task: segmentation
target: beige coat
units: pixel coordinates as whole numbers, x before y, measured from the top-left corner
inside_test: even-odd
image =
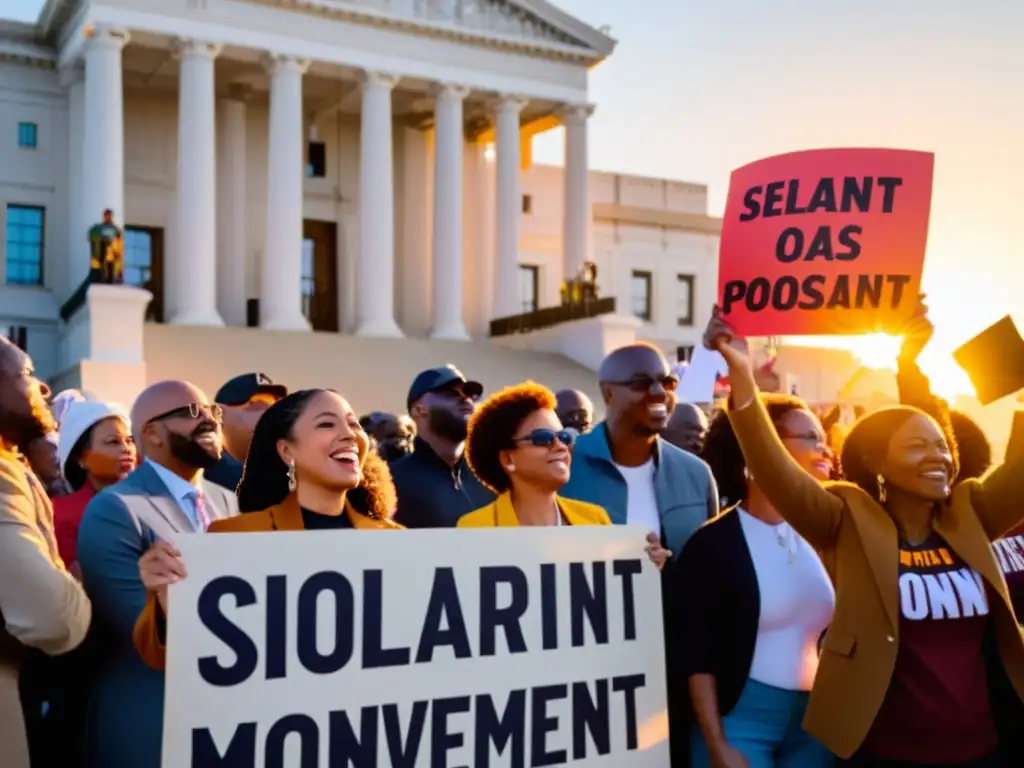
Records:
[[[0,629],[0,765],[4,768],[29,768],[29,758],[18,685],[21,651],[25,645],[52,655],[65,653],[77,647],[85,638],[91,619],[91,605],[81,585],[67,572],[57,550],[53,529],[53,513],[50,503],[38,481],[13,454],[0,450],[0,617],[3,623]]]

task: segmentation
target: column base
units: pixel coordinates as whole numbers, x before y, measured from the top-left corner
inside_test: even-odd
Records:
[[[281,331],[311,331],[312,329],[308,319],[300,313],[296,314],[283,314],[272,315],[266,318],[261,318],[259,327],[264,330]]]
[[[393,318],[373,318],[375,319],[360,320],[354,335],[359,337],[378,338],[404,338],[405,335]]]
[[[173,315],[167,323],[172,325],[224,327],[225,323],[219,314],[215,309],[201,310],[203,309],[190,309]]]
[[[460,324],[454,324],[439,327],[431,331],[430,338],[436,340],[465,341],[471,341],[471,338],[464,326]]]

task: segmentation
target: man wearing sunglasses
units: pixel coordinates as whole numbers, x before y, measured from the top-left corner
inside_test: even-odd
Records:
[[[209,480],[234,493],[242,477],[244,464],[255,427],[259,419],[268,408],[288,394],[287,388],[274,382],[264,373],[255,372],[239,375],[229,380],[217,392],[213,401],[223,408],[222,429],[224,450],[218,462],[204,471],[204,476]]]
[[[179,534],[204,533],[213,520],[238,514],[236,496],[204,478],[202,473],[222,457],[221,406],[209,403],[203,391],[184,381],[164,381],[150,386],[139,395],[131,410],[132,429],[143,463],[125,479],[99,493],[89,503],[79,529],[78,558],[85,587],[93,601],[95,626],[109,640],[103,646],[105,654],[94,682],[89,764],[109,766],[154,766],[160,763],[164,692],[164,675],[144,665],[131,642],[134,626],[145,605],[146,593],[139,574],[138,560],[158,538],[168,540]]]
[[[398,497],[396,521],[410,528],[454,527],[461,516],[494,501],[495,495],[482,485],[466,464],[463,454],[468,424],[484,388],[479,382],[468,380],[453,364],[420,372],[412,382],[407,399],[409,413],[417,428],[412,453],[394,462],[391,467]]]
[[[604,506],[615,524],[639,524],[658,535],[675,560],[694,531],[718,512],[717,490],[709,468],[703,461],[667,442],[660,436],[668,425],[676,403],[676,390],[679,380],[660,350],[647,344],[635,344],[612,351],[601,364],[598,375],[606,410],[606,419],[576,441],[570,482],[562,489],[562,495]]]

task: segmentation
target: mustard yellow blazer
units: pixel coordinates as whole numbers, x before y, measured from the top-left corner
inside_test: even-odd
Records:
[[[512,504],[510,493],[506,492],[497,497],[495,501],[479,509],[464,515],[458,520],[457,528],[514,527],[519,526],[519,522]],[[611,525],[612,523],[608,514],[602,507],[585,502],[556,496],[556,502],[565,520],[571,525]]]
[[[849,483],[818,483],[794,461],[780,440],[759,396],[748,405],[728,413],[749,470],[770,502],[819,553],[835,583],[836,601],[834,616],[823,642],[820,662],[804,721],[804,728],[839,758],[848,759],[860,748],[879,711],[889,687],[899,647],[898,532],[887,511],[859,487]],[[957,486],[948,502],[940,505],[934,520],[934,530],[992,589],[991,613],[1002,663],[1018,695],[1024,698],[1024,640],[1015,618],[1005,582],[990,543],[1018,524],[1024,514],[1024,453],[1008,454],[1006,462],[980,480],[969,480]],[[1016,413],[1012,434],[1024,434],[1024,412]]]
[[[291,531],[303,531],[302,512],[292,494],[282,504],[263,511],[243,514],[228,518],[215,520],[207,530],[211,533]],[[165,670],[166,651],[162,631],[164,616],[154,593],[148,593],[146,604],[136,623],[133,633],[133,641],[137,651],[145,663],[156,670]],[[375,530],[403,530],[404,526],[385,518],[363,515],[346,502],[345,514],[348,515],[354,529]]]

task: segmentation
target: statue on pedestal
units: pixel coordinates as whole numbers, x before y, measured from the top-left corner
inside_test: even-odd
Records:
[[[90,283],[119,284],[123,283],[123,231],[114,223],[112,210],[108,209],[103,212],[103,220],[90,228],[88,235],[90,246]]]

